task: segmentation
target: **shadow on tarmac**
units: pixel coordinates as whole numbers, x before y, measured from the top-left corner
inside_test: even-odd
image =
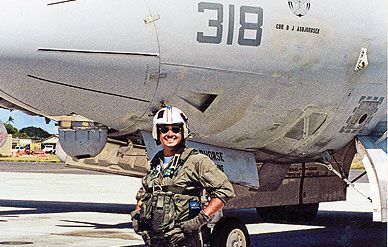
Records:
[[[5,207],[24,208],[19,210],[14,210],[0,211],[0,216],[14,215],[33,214],[53,213],[76,212],[94,212],[107,213],[128,214],[135,209],[135,204],[125,204],[103,203],[96,203],[74,202],[48,201],[42,201],[20,200],[0,200],[0,207]]]
[[[91,227],[94,229],[125,229],[132,228],[132,223],[130,222],[116,224],[110,225],[112,224],[104,224],[89,222],[81,221],[61,220],[63,222],[70,223],[74,223],[74,225],[56,225],[56,226],[68,228],[73,228],[73,227],[77,228],[84,227]]]
[[[272,223],[274,228],[278,229],[277,224],[284,225],[284,230],[277,232],[250,234],[251,246],[268,246],[272,247],[293,246],[370,246],[383,247],[387,246],[387,224],[372,221],[372,213],[368,212],[357,212],[323,211],[321,209],[315,219],[310,221],[288,222],[282,222]],[[18,217],[18,215],[31,214],[60,213],[71,212],[97,212],[106,213],[129,214],[136,206],[132,204],[118,204],[96,203],[72,202],[38,201],[18,200],[0,200],[0,207],[9,207],[22,208],[19,210],[0,211],[1,221],[6,221],[6,217]],[[225,211],[225,216],[231,216],[241,218],[245,224],[256,224],[265,223],[258,215],[254,209],[230,209]],[[119,229],[132,228],[132,223],[128,222],[111,225],[92,222],[79,221],[61,220],[65,223],[74,223],[74,225],[58,225],[62,227],[91,227],[97,229]],[[286,225],[318,226],[323,228],[316,229],[287,230]],[[260,224],[254,227],[260,229]]]
[[[321,228],[315,229],[289,230],[259,234],[250,234],[251,246],[268,246],[272,247],[295,246],[357,246],[366,246],[387,247],[387,223],[372,222],[373,216],[371,212],[355,212],[333,211],[328,211],[320,210],[316,218],[310,221],[286,222],[273,222],[268,224],[274,224],[275,228],[277,224],[288,225],[316,226]],[[258,215],[255,209],[233,209],[229,210],[225,210],[225,216],[232,216],[241,218],[245,224],[253,224],[266,223]]]

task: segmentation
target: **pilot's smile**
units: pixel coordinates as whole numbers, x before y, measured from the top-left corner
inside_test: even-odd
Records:
[[[160,127],[159,126],[160,136],[160,141],[163,147],[174,147],[178,145],[182,140],[181,128],[180,126],[172,125],[165,125]]]

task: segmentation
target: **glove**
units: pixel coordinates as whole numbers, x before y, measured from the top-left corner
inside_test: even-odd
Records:
[[[191,234],[195,231],[199,231],[202,226],[210,222],[211,220],[211,219],[202,209],[199,214],[194,218],[186,221],[181,222],[179,225],[183,232],[187,234]]]
[[[176,227],[171,230],[165,233],[165,236],[173,246],[178,246],[178,243],[185,238],[185,235],[180,227]]]
[[[146,231],[142,231],[144,232],[140,232],[142,233],[140,234],[144,242],[146,247],[152,246],[151,239],[149,233]]]
[[[140,211],[141,210],[135,210],[130,213],[132,221],[132,225],[135,232],[136,233],[140,235],[142,234],[142,233],[139,228]]]
[[[135,210],[130,213],[132,221],[132,225],[135,232],[136,233],[142,237],[144,242],[146,246],[151,246],[151,240],[150,236],[147,231],[141,230],[139,226],[140,222],[139,224],[140,214],[140,210]]]

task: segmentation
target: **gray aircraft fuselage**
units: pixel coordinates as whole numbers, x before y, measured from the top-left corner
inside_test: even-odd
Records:
[[[159,109],[162,102],[178,107],[189,117],[190,129],[195,135],[193,141],[229,148],[253,151],[257,160],[314,159],[327,150],[337,150],[351,141],[356,135],[367,134],[377,125],[386,122],[387,74],[387,5],[385,1],[346,0],[340,1],[286,1],[221,0],[195,1],[126,0],[106,1],[101,0],[53,1],[30,0],[22,1],[3,0],[0,4],[0,95],[3,103],[13,104],[36,114],[58,119],[62,116],[75,113],[114,129],[116,136],[151,129],[152,113]],[[362,48],[366,52],[368,64],[358,64]]]

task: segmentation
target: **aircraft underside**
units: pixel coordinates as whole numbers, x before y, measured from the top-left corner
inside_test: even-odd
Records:
[[[377,1],[372,4],[367,1],[327,1],[296,5],[269,1],[248,1],[187,2],[175,0],[165,3],[157,0],[133,1],[118,0],[106,6],[107,1],[48,1],[32,0],[24,3],[7,0],[0,3],[3,14],[0,18],[0,107],[21,110],[57,121],[59,125],[61,144],[66,153],[79,160],[98,155],[107,145],[108,138],[120,144],[111,163],[118,165],[121,158],[117,155],[138,145],[151,154],[156,148],[146,135],[150,131],[153,114],[163,105],[172,105],[181,109],[189,118],[192,144],[217,162],[224,163],[225,172],[244,188],[257,187],[260,180],[265,181],[264,170],[280,172],[271,186],[279,188],[286,178],[300,187],[307,171],[306,164],[313,163],[318,175],[314,177],[315,184],[322,177],[322,166],[331,164],[345,178],[356,149],[349,148],[360,135],[380,143],[386,142],[387,78],[386,6],[384,1]],[[294,163],[301,169],[297,179],[286,177]],[[377,161],[362,148],[357,148],[369,159],[370,167]],[[384,154],[376,154],[384,158],[378,171],[387,166]],[[309,201],[298,193],[297,202]],[[356,19],[354,12],[366,17]],[[344,194],[339,193],[335,200],[343,198]],[[132,169],[138,161],[131,160]],[[386,130],[375,130],[384,125]],[[264,168],[257,169],[257,164],[262,164]]]

